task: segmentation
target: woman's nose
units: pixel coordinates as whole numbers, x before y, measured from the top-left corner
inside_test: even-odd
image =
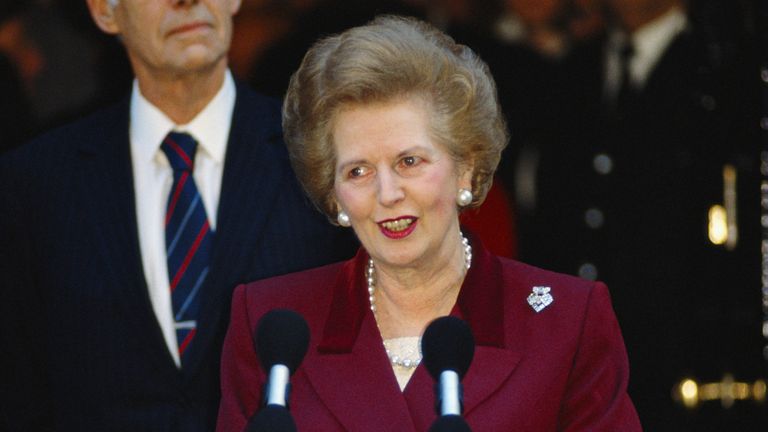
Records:
[[[395,173],[390,170],[380,170],[378,175],[379,189],[379,202],[385,206],[391,206],[401,201],[405,198],[405,192],[401,183],[401,179]]]

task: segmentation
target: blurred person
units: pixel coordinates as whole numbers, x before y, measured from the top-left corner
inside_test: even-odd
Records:
[[[717,381],[728,371],[755,380],[760,369],[758,309],[749,290],[759,285],[757,213],[758,194],[756,141],[756,77],[748,74],[754,62],[738,48],[712,36],[706,22],[694,21],[685,1],[678,0],[604,0],[608,24],[603,36],[575,47],[569,63],[568,93],[555,101],[561,117],[549,124],[551,134],[541,147],[535,170],[527,180],[536,199],[530,216],[522,219],[520,250],[522,259],[591,280],[602,279],[612,287],[634,374],[629,388],[647,430],[730,430],[733,425],[726,420],[694,422],[670,396],[676,383],[691,374]],[[713,205],[729,202],[729,224],[740,227],[739,241],[733,233],[730,245],[715,243],[709,238]],[[741,418],[745,425],[760,417],[754,412]]]
[[[263,51],[246,78],[249,84],[259,92],[276,97],[281,97],[285,94],[291,74],[297,69],[305,52],[320,37],[340,32],[350,27],[364,24],[380,13],[392,13],[423,17],[424,8],[420,1],[406,0],[371,0],[363,2],[352,0],[306,0],[293,3],[294,9],[290,30]]]
[[[294,30],[295,19],[303,6],[295,4],[297,2],[281,0],[244,0],[234,20],[233,40],[229,54],[229,62],[233,73],[237,78],[246,79],[261,57],[271,46]]]
[[[0,51],[0,154],[16,147],[28,139],[32,129],[32,120],[26,99],[26,95],[22,90],[23,84],[16,70],[15,64]]]
[[[564,114],[563,105],[557,102],[566,98],[572,89],[567,78],[571,72],[570,55],[576,37],[586,37],[583,33],[576,36],[571,33],[571,24],[594,14],[585,4],[577,8],[574,0],[551,0],[541,1],[519,0],[498,1],[502,8],[492,25],[491,39],[480,45],[479,51],[488,58],[491,69],[498,83],[501,103],[512,131],[512,144],[502,159],[498,175],[501,184],[513,198],[517,219],[524,223],[536,205],[530,178],[534,175],[542,145],[555,139],[556,128],[551,126],[560,122]]]
[[[570,43],[565,25],[566,0],[504,0],[505,13],[496,24],[496,30],[500,37],[507,41],[519,41],[529,46],[535,51],[546,57],[560,57],[564,55]]]
[[[570,10],[568,14],[567,24],[568,32],[572,40],[577,43],[593,38],[603,31],[605,24],[605,20],[603,15],[602,0],[570,0]]]
[[[328,225],[309,204],[294,177],[281,137],[279,102],[258,95],[234,81],[226,63],[234,15],[240,0],[88,0],[89,11],[100,29],[122,40],[135,75],[131,95],[116,105],[44,135],[0,159],[0,272],[3,276],[0,298],[0,338],[4,352],[0,369],[0,430],[107,431],[210,431],[214,427],[219,401],[219,358],[234,285],[347,258],[345,245],[354,240]]]
[[[81,10],[81,5],[64,4],[60,1],[31,1],[21,20],[24,30],[24,40],[16,44],[17,50],[24,55],[27,66],[22,73],[27,85],[25,89],[36,124],[35,134],[44,131],[92,111],[96,102],[100,100],[102,88],[98,73],[97,54],[97,46],[95,42],[68,13],[72,10]],[[121,97],[128,87],[121,88]],[[117,76],[110,77],[115,82]]]
[[[463,381],[464,413],[473,431],[543,430],[641,430],[625,388],[629,372],[621,336],[605,285],[549,272],[491,254],[478,239],[461,231],[459,213],[482,204],[508,136],[487,66],[472,52],[426,23],[410,18],[385,16],[335,36],[322,39],[310,49],[291,81],[283,108],[285,137],[297,176],[313,201],[333,223],[352,228],[362,245],[356,257],[348,261],[237,287],[222,359],[222,400],[217,431],[241,431],[262,405],[266,371],[261,369],[253,339],[261,316],[275,308],[295,310],[308,320],[310,339],[308,353],[293,376],[289,404],[299,430],[424,431],[434,420],[434,382],[422,364],[419,346],[423,329],[437,317],[451,315],[467,320],[476,340],[474,359]]]
[[[0,154],[19,145],[30,137],[34,128],[34,121],[30,107],[27,90],[31,85],[30,81],[36,74],[40,67],[41,59],[36,48],[25,35],[22,17],[24,11],[28,5],[23,1],[2,1],[0,5]]]

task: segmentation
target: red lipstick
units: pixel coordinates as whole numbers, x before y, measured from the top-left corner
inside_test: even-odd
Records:
[[[379,227],[382,234],[391,239],[399,239],[404,238],[411,234],[415,229],[418,222],[417,218],[410,216],[405,216],[393,219],[389,219],[378,222]],[[399,221],[404,219],[406,220],[410,219],[412,221],[409,226],[405,229],[400,231],[395,231],[388,229],[385,225],[386,223]]]

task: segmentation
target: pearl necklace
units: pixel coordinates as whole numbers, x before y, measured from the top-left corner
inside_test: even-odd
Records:
[[[369,298],[370,308],[373,313],[378,327],[378,321],[376,317],[375,290],[375,270],[372,258],[369,258],[366,272],[366,276]],[[408,369],[417,367],[420,363],[422,359],[421,353],[415,358],[405,358],[391,352],[385,343],[385,351],[392,365],[402,367]],[[472,249],[466,237],[460,232],[461,241],[464,252],[464,269],[465,275],[471,266],[472,256]]]

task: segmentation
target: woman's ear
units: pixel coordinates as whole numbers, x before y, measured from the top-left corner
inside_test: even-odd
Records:
[[[87,0],[88,7],[93,20],[100,29],[106,33],[115,35],[119,33],[119,27],[115,18],[115,10],[118,6],[117,2],[110,0]]]
[[[466,189],[472,192],[472,182],[474,171],[474,160],[462,163],[459,167],[459,177],[458,182],[459,188]]]

